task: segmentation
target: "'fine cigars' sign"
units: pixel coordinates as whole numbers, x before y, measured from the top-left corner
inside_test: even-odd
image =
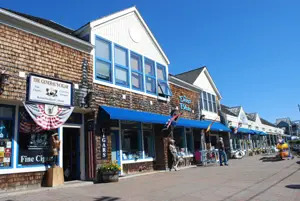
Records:
[[[32,102],[50,104],[54,105],[67,106],[71,106],[72,104],[72,83],[55,80],[35,75],[30,75],[29,79],[28,88],[28,101]]]

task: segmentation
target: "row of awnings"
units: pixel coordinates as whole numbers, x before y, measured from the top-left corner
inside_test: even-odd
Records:
[[[262,131],[255,130],[244,128],[238,128],[237,133],[247,134],[256,135],[266,136],[268,134]],[[236,127],[230,127],[233,129]]]
[[[170,116],[162,115],[154,113],[139,111],[128,109],[114,107],[106,106],[100,106],[100,113],[104,113],[109,116],[110,119],[120,120],[133,121],[141,122],[146,123],[162,124],[166,124],[170,118]],[[204,120],[198,121],[200,120],[193,120],[182,118],[180,118],[177,122],[176,126],[180,126],[192,128],[207,129],[208,127],[212,122],[213,121]],[[214,131],[225,132],[232,132],[229,128],[222,124],[218,122],[214,122],[216,123],[213,123],[210,130]]]

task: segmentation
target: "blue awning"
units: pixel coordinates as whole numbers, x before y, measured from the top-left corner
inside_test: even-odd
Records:
[[[197,120],[193,120],[182,118],[180,118],[177,123],[178,126],[190,127],[203,129],[207,129],[209,125],[210,125],[212,121],[204,120],[201,121]],[[230,132],[230,129],[224,125],[218,122],[216,122],[212,124],[211,130],[214,131],[226,132]]]
[[[110,119],[114,119],[132,121],[143,122],[148,123],[165,124],[170,118],[170,116],[162,115],[154,113],[139,111],[128,109],[114,107],[106,106],[100,106],[101,110],[100,113],[105,112],[108,116],[109,114]],[[203,121],[186,119],[184,118],[180,118],[177,123],[177,126],[181,126],[193,128],[207,129],[211,121],[206,121],[208,120]],[[218,122],[216,122],[212,125],[211,130],[213,131],[230,132],[230,129],[224,125]]]
[[[122,120],[133,121],[149,123],[165,124],[168,120],[171,117],[164,115],[162,115],[154,113],[139,111],[128,109],[113,107],[105,106],[101,106],[102,110],[106,112],[110,117],[110,119],[115,119]]]
[[[262,131],[254,130],[253,130],[256,135],[259,135],[264,136],[268,134]]]
[[[239,127],[241,128],[238,128],[237,133],[250,134],[255,134],[255,131],[251,130],[252,129],[243,128]],[[232,127],[233,129],[237,127]]]

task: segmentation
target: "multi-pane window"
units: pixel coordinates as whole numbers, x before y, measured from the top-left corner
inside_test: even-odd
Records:
[[[95,79],[100,81],[104,81],[124,87],[143,92],[151,94],[160,96],[167,97],[172,95],[171,91],[168,85],[167,71],[165,66],[159,64],[154,61],[147,58],[131,51],[116,44],[96,36],[95,41]]]
[[[115,46],[115,62],[114,60],[115,68],[115,83],[118,85],[129,87],[129,76],[128,59],[127,50],[118,46]]]
[[[125,160],[135,160],[139,159],[155,157],[154,140],[154,134],[152,128],[152,124],[143,124],[143,129],[142,131],[141,125],[142,124],[138,122],[126,121],[121,121],[121,130],[122,152],[122,159]],[[144,152],[144,157],[143,155]]]
[[[203,91],[201,94],[202,107],[204,110],[212,112],[217,113],[217,105],[216,96],[207,92]]]
[[[159,64],[157,64],[157,71],[158,87],[158,94],[161,96],[168,97],[166,96],[171,96],[171,90],[170,90],[168,85],[167,82],[166,68],[163,66]]]
[[[96,37],[95,46],[96,44],[95,53],[95,75],[96,79],[104,80],[105,81],[112,82],[112,71],[111,52],[111,43],[105,40]]]
[[[145,59],[144,66],[146,77],[146,91],[149,93],[156,94],[156,80],[155,67],[154,62],[148,59]]]
[[[135,89],[143,91],[143,71],[142,62],[142,58],[141,56],[131,52],[130,62],[131,66],[131,76],[132,88]]]

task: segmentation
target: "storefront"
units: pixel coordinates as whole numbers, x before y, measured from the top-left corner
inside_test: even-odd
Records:
[[[0,191],[39,187],[45,180],[45,172],[53,162],[51,142],[52,134],[58,133],[61,145],[57,164],[65,170],[65,181],[72,180],[86,179],[85,122],[85,114],[91,111],[80,103],[88,103],[84,97],[84,86],[88,81],[83,78],[88,77],[87,72],[91,70],[89,51],[93,48],[90,44],[82,40],[64,33],[62,29],[56,30],[58,25],[52,22],[47,26],[31,19],[27,19],[25,15],[15,13],[0,9],[0,21],[6,23],[0,24],[0,32],[5,33],[1,38],[0,60],[3,61],[0,66],[1,70],[1,81],[6,78],[7,82],[1,82],[0,109]]]

